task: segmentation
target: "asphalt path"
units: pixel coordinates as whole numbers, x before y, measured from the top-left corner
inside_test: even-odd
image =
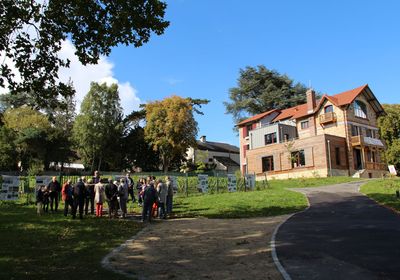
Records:
[[[367,197],[359,193],[358,189],[361,183],[349,183],[315,188],[296,189],[307,195],[310,203],[310,209],[293,216],[281,225],[276,235],[276,250],[279,261],[291,279],[361,279],[365,280],[374,279],[400,279],[400,216],[392,211],[377,204]]]

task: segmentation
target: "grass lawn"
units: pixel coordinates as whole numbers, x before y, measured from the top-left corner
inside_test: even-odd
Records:
[[[314,187],[342,183],[352,181],[361,180],[348,177],[332,177],[328,178],[299,179],[283,180],[277,180],[269,181],[268,186],[263,188],[262,184],[258,182],[259,191],[229,193],[225,193],[184,197],[179,197],[175,199],[174,211],[178,217],[194,217],[201,216],[211,218],[241,218],[263,216],[270,216],[286,214],[296,212],[305,209],[308,205],[305,196],[299,193],[288,190],[285,188]]]
[[[400,179],[395,178],[393,179],[383,179],[371,181],[361,187],[361,192],[365,194],[379,203],[400,211],[400,199],[396,197],[396,190],[400,190]]]
[[[15,203],[0,203],[0,279],[127,279],[122,276],[103,269],[100,263],[101,259],[112,249],[120,244],[140,230],[141,225],[132,221],[122,220],[108,220],[107,218],[97,219],[93,217],[89,217],[82,220],[65,218],[60,211],[56,214],[47,214],[41,217],[37,216],[33,205],[25,206]]]

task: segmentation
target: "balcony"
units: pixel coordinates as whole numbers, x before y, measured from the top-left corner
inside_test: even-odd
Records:
[[[366,162],[365,166],[367,170],[387,170],[387,165],[384,163],[368,162]]]
[[[353,147],[356,146],[368,146],[379,147],[383,148],[384,146],[383,142],[379,139],[369,137],[361,136],[363,135],[359,135],[357,136],[352,136],[351,139],[351,143]]]
[[[319,120],[320,124],[327,124],[329,123],[336,122],[337,118],[336,120],[336,114],[333,112],[330,112],[323,114],[319,116]]]

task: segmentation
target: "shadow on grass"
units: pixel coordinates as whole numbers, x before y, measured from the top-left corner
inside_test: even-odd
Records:
[[[397,197],[394,190],[393,194],[387,193],[368,193],[367,196],[379,203],[389,207],[397,211],[400,211],[400,198],[397,198]]]
[[[82,220],[74,220],[64,217],[61,212],[37,216],[33,206],[7,205],[0,205],[0,246],[1,250],[0,261],[0,279],[52,279],[70,279],[74,278],[103,279],[126,279],[101,268],[100,261],[109,251],[136,233],[142,226],[131,221],[89,217]]]

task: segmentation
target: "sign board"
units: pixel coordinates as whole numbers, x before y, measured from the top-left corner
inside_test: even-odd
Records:
[[[235,174],[227,174],[228,182],[228,191],[231,192],[236,192],[237,190],[237,179]]]
[[[169,176],[170,180],[171,183],[174,191],[175,193],[178,189],[177,177],[175,176]]]
[[[48,184],[52,181],[52,177],[50,176],[36,176],[35,180],[36,190],[37,188],[37,187],[42,185],[47,186],[48,186]]]
[[[19,187],[20,181],[18,176],[7,176],[3,175],[2,178],[2,185],[0,191],[0,200],[16,200],[18,199]]]
[[[245,176],[246,188],[253,190],[255,187],[255,175],[253,174],[246,174]]]
[[[394,165],[390,165],[388,166],[390,174],[395,175],[397,175],[397,172]]]
[[[208,175],[200,174],[198,176],[198,180],[199,184],[198,187],[199,191],[203,193],[207,193],[208,191]]]

